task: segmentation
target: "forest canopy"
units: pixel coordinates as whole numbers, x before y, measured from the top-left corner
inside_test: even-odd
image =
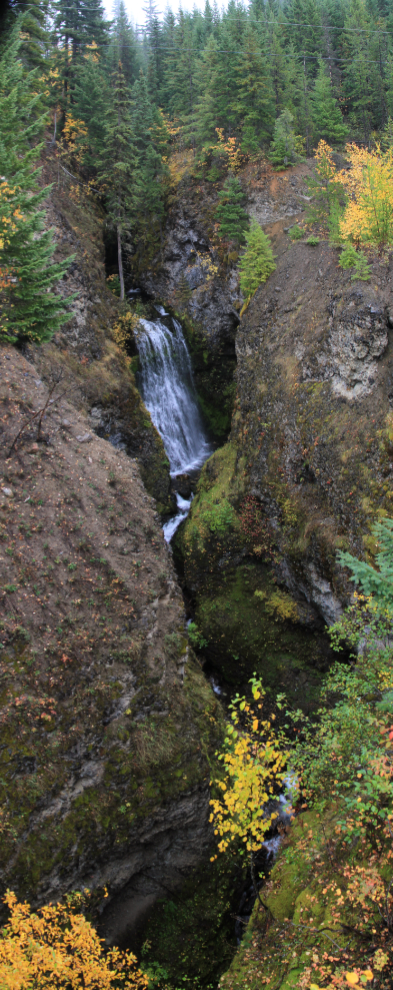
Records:
[[[100,197],[105,210],[108,235],[116,246],[120,297],[125,297],[124,269],[155,257],[163,242],[163,226],[171,195],[170,146],[175,137],[178,149],[191,149],[194,177],[214,183],[227,177],[232,186],[225,190],[217,214],[221,237],[231,237],[235,213],[240,215],[234,241],[242,243],[248,226],[242,208],[242,189],[235,194],[234,178],[244,163],[264,157],[276,170],[295,164],[324,141],[332,151],[343,151],[347,142],[369,154],[379,146],[388,157],[393,143],[393,12],[386,0],[293,0],[243,3],[231,0],[223,10],[206,0],[203,10],[158,13],[154,0],[148,0],[144,25],[132,26],[122,0],[118,0],[110,20],[100,0],[32,0],[31,4],[10,0],[2,16],[0,48],[0,126],[2,267],[0,284],[3,339],[47,339],[67,316],[65,301],[51,291],[68,267],[54,265],[52,233],[43,227],[44,192],[38,167],[45,147],[56,153],[62,170]],[[359,212],[351,224],[348,218],[344,236],[360,244]],[[386,183],[390,185],[390,164],[386,158]]]

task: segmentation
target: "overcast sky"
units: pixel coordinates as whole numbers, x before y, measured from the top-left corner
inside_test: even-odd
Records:
[[[191,10],[195,4],[196,8],[204,9],[204,0],[174,0],[156,0],[156,5],[158,11],[162,16],[168,6],[176,13],[180,5],[183,10]],[[145,17],[142,7],[146,6],[147,0],[123,0],[130,20],[134,24],[143,24]],[[104,0],[105,8],[109,16],[112,16],[114,6],[112,0]]]

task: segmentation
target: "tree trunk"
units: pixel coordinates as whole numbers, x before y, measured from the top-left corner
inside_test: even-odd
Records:
[[[309,128],[308,108],[307,89],[306,63],[305,54],[303,54],[303,63],[304,85],[304,100],[305,112],[306,134],[306,154],[308,158],[310,153]]]
[[[121,235],[120,226],[118,223],[117,228],[117,235],[118,257],[118,266],[120,285],[120,298],[123,302],[124,300],[125,293],[124,288],[124,284],[123,265],[122,258]]]

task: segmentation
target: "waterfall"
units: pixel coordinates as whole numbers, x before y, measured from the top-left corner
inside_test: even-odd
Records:
[[[138,377],[141,394],[154,424],[161,435],[170,465],[170,473],[173,478],[181,474],[187,474],[198,469],[212,452],[212,448],[207,440],[197,402],[197,398],[192,375],[191,361],[180,323],[166,314],[160,306],[159,311],[161,319],[151,321],[140,319],[135,335],[140,362]],[[168,542],[182,520],[187,514],[190,504],[177,494],[178,514],[164,526],[164,535]],[[166,316],[173,330],[162,321]]]

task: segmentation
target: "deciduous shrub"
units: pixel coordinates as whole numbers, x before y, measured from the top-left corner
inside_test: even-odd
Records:
[[[92,990],[108,990],[116,988],[124,990],[147,990],[148,980],[138,967],[136,958],[131,953],[120,951],[116,948],[104,952],[104,945],[93,927],[81,913],[85,898],[80,894],[69,895],[63,904],[48,905],[33,914],[28,903],[19,903],[14,893],[8,892],[4,899],[10,911],[10,918],[0,935],[0,985],[3,990],[24,990],[29,987],[42,990],[54,987],[71,990],[88,987]]]

